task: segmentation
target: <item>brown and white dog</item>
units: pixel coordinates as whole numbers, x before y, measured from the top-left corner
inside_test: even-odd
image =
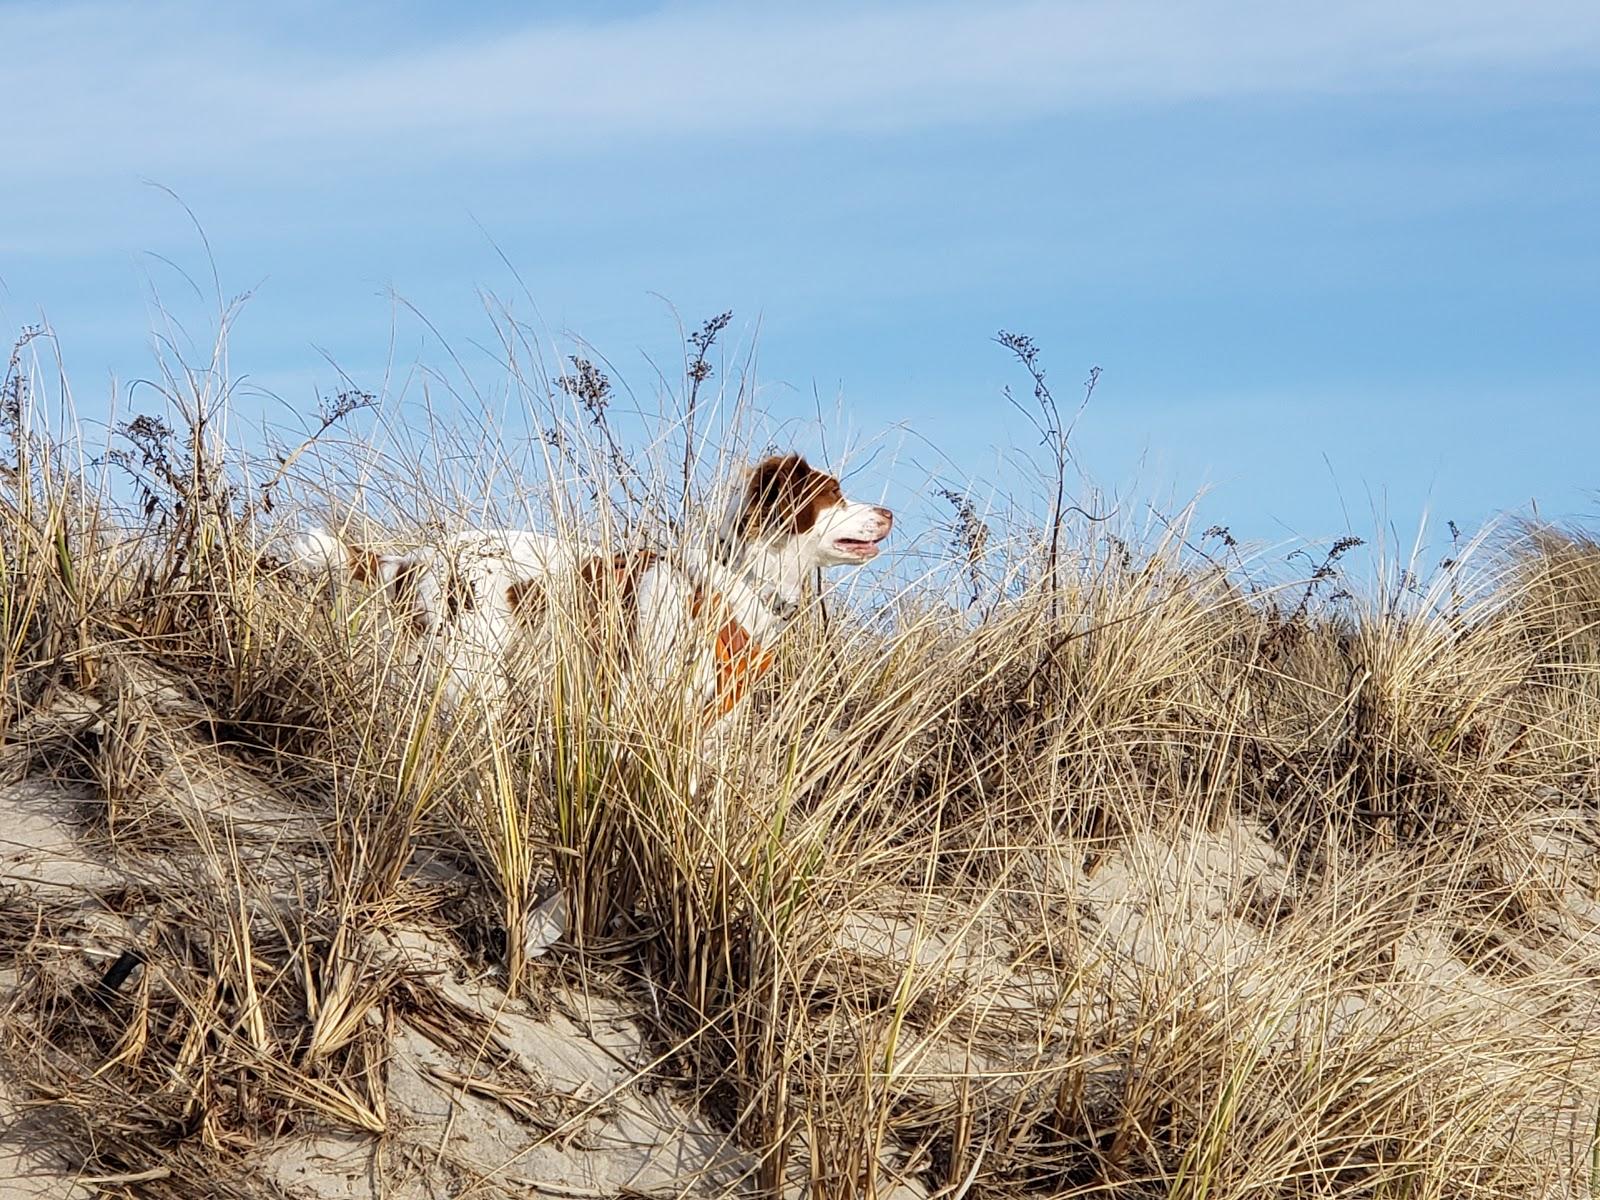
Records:
[[[800,609],[805,582],[817,568],[860,565],[875,557],[894,520],[889,509],[845,499],[838,479],[811,467],[798,455],[769,457],[751,468],[709,542],[666,555],[643,551],[610,557],[544,534],[512,530],[463,531],[441,544],[392,555],[351,546],[318,529],[302,535],[288,557],[300,568],[335,569],[382,590],[406,633],[443,672],[444,692],[452,702],[473,695],[493,705],[505,699],[515,649],[538,624],[556,589],[575,584],[597,614],[616,614],[628,651],[625,686],[682,686],[709,733],[736,711],[753,682],[774,663],[773,646]]]

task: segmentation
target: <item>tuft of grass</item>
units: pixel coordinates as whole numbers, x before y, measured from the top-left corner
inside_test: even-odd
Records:
[[[1005,341],[1032,376],[1051,462],[1039,484],[1047,519],[1004,526],[951,488],[957,543],[920,578],[892,570],[802,614],[736,731],[709,747],[677,698],[626,686],[629,645],[575,588],[550,591],[548,625],[515,664],[510,707],[451,707],[376,593],[283,571],[273,538],[311,517],[371,542],[415,544],[468,524],[531,524],[610,550],[670,547],[710,521],[735,472],[698,456],[714,414],[707,354],[728,320],[717,316],[689,340],[684,430],[667,419],[636,447],[616,420],[614,381],[583,352],[547,386],[514,324],[503,329],[513,386],[539,413],[535,443],[458,446],[442,418],[414,450],[375,435],[336,440],[346,422],[397,419],[358,388],[318,413],[312,437],[263,465],[227,442],[225,357],[169,374],[165,410],[124,421],[103,448],[42,429],[23,343],[1,387],[0,752],[11,788],[60,789],[97,864],[72,897],[29,884],[0,884],[0,1034],[6,1078],[50,1116],[52,1144],[83,1172],[146,1196],[249,1195],[251,1150],[290,1130],[330,1129],[403,1140],[386,1085],[391,1042],[402,1025],[473,1053],[487,1072],[456,1080],[566,1139],[602,1102],[566,1116],[492,1047],[488,1018],[456,1009],[384,949],[400,929],[427,928],[505,992],[534,1000],[557,979],[611,990],[649,1027],[653,1050],[633,1082],[672,1087],[755,1159],[748,1187],[761,1195],[999,1197],[1518,1197],[1593,1194],[1600,1088],[1600,850],[1592,803],[1600,782],[1600,546],[1585,532],[1527,525],[1493,547],[1456,547],[1434,577],[1364,596],[1339,585],[1347,538],[1308,558],[1305,578],[1271,578],[1218,526],[1224,562],[1190,551],[1182,515],[1151,539],[1099,518],[1069,529],[1067,434],[1028,339]],[[544,958],[530,957],[523,929],[537,903],[558,890],[569,900],[569,937]],[[737,425],[720,435],[734,458],[754,431]]]

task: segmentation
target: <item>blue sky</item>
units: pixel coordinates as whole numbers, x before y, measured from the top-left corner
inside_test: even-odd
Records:
[[[1424,512],[1468,526],[1536,499],[1549,516],[1594,513],[1600,396],[1600,5],[1547,0],[1332,4],[1073,2],[765,4],[344,4],[157,3],[0,3],[0,44],[7,45],[5,151],[0,156],[0,319],[8,329],[45,317],[57,333],[85,417],[106,412],[110,383],[149,372],[152,288],[179,311],[193,302],[166,259],[204,277],[205,256],[173,190],[203,223],[227,292],[255,291],[232,338],[232,366],[252,380],[245,416],[274,419],[339,385],[327,359],[374,387],[388,362],[447,360],[433,333],[390,301],[397,292],[460,349],[486,387],[494,368],[469,348],[489,336],[480,291],[501,293],[535,316],[500,254],[517,268],[552,339],[580,334],[648,396],[656,363],[672,361],[677,325],[733,308],[732,346],[758,341],[762,401],[779,416],[835,411],[832,433],[893,450],[889,497],[908,506],[930,471],[983,493],[1017,486],[1013,452],[1031,436],[999,391],[1026,382],[991,338],[1002,327],[1033,335],[1064,400],[1094,363],[1105,372],[1078,436],[1082,462],[1129,507],[1209,489],[1201,514],[1260,541],[1372,532],[1375,510],[1408,538]]]

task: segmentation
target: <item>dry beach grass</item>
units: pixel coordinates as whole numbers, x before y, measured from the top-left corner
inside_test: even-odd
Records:
[[[223,360],[166,374],[169,426],[146,419],[97,449],[41,428],[19,354],[7,374],[0,591],[0,1192],[83,1197],[661,1195],[1256,1197],[1591,1197],[1600,1186],[1600,824],[1600,547],[1577,532],[1528,526],[1417,578],[1340,596],[1329,565],[1300,580],[1265,580],[1218,532],[1120,540],[1057,499],[1047,529],[992,529],[960,511],[966,544],[872,605],[841,596],[809,609],[740,731],[705,760],[690,723],[662,697],[617,694],[563,604],[511,715],[447,711],[403,657],[374,596],[277,570],[270,538],[308,512],[399,543],[484,517],[475,502],[616,545],[669,544],[722,473],[670,438],[636,453],[605,420],[606,388],[578,368],[528,402],[553,405],[534,483],[506,492],[505,446],[469,444],[465,475],[341,446],[337,428],[365,399],[347,395],[320,441],[262,467],[225,445]],[[523,933],[557,894],[571,913],[567,938],[536,959]],[[710,371],[688,356],[686,396]],[[103,481],[124,470],[140,483],[116,494]]]

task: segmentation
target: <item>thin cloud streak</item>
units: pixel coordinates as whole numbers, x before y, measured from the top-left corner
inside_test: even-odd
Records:
[[[1022,120],[1085,107],[1167,104],[1238,96],[1354,94],[1481,85],[1486,76],[1583,70],[1600,62],[1600,7],[1549,0],[1461,0],[1403,5],[1368,0],[1313,8],[1232,0],[1203,7],[1155,2],[1004,0],[991,4],[811,8],[806,14],[729,5],[675,6],[634,18],[591,23],[530,23],[492,37],[480,32],[430,44],[385,48],[307,43],[311,19],[246,38],[219,28],[209,4],[14,6],[5,9],[9,93],[22,99],[0,178],[17,181],[189,168],[270,176],[342,169],[391,174],[459,157],[520,159],[539,151],[579,151],[615,141],[659,143],[752,133],[877,133]]]

